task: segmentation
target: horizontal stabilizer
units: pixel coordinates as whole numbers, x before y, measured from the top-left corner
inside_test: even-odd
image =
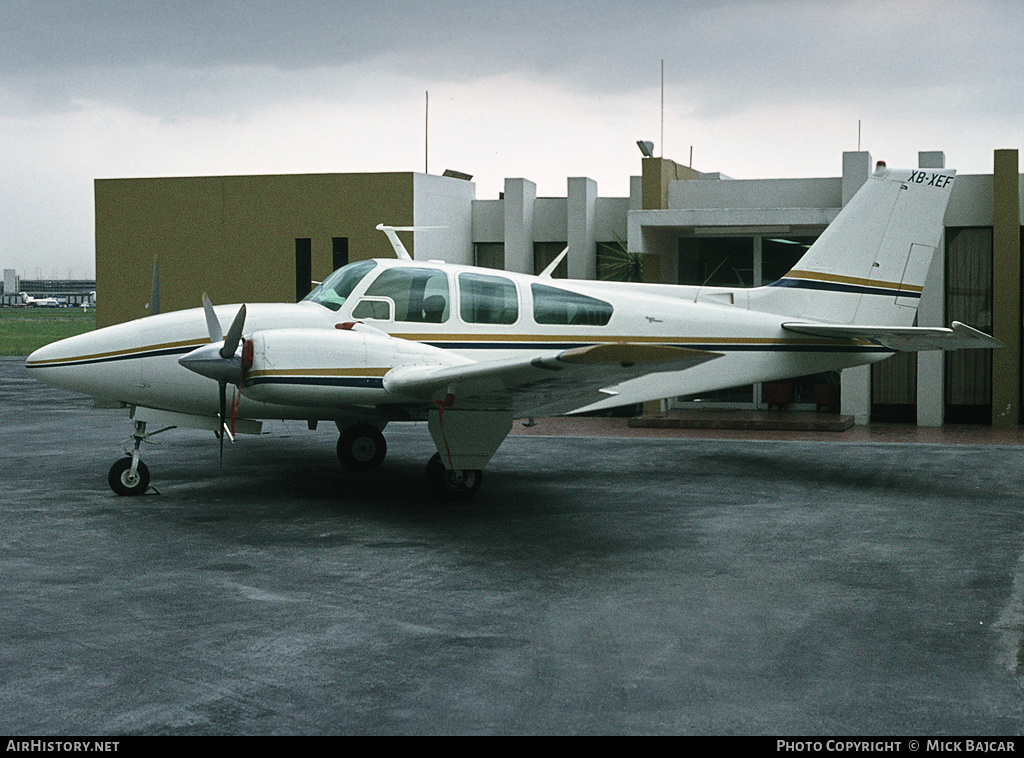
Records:
[[[535,355],[451,366],[407,366],[394,368],[384,376],[384,387],[388,392],[403,397],[430,400],[453,393],[458,407],[503,408],[512,410],[517,416],[564,413],[604,398],[600,390],[639,376],[657,372],[684,370],[721,356],[721,353],[666,346],[630,343],[609,343]]]
[[[896,351],[906,352],[940,350],[950,350],[1003,347],[1003,343],[991,336],[955,320],[950,328],[931,327],[868,326],[788,322],[782,325],[786,330],[818,337],[865,340]]]

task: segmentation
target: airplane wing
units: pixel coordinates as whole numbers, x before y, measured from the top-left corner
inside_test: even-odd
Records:
[[[819,337],[867,340],[896,351],[952,350],[978,348],[1001,348],[1003,343],[991,336],[955,320],[950,328],[840,325],[789,322],[782,325],[786,330]]]
[[[683,370],[720,357],[722,353],[665,346],[629,343],[595,345],[536,355],[451,366],[403,366],[394,368],[383,377],[384,387],[390,393],[409,398],[429,401],[453,394],[461,408],[511,409],[515,417],[564,413],[609,397],[602,389],[642,375],[657,372]]]

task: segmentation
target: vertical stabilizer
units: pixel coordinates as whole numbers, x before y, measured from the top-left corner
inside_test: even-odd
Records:
[[[930,263],[943,229],[943,219],[956,172],[950,169],[890,170],[881,164],[803,257],[781,280],[751,293],[751,308],[816,321],[836,323],[905,326],[913,323]]]

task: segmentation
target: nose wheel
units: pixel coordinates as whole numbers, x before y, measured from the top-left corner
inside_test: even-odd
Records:
[[[143,494],[149,489],[150,476],[147,466],[140,460],[133,467],[133,459],[129,457],[124,457],[115,462],[108,473],[108,484],[115,493],[122,496],[134,496]]]

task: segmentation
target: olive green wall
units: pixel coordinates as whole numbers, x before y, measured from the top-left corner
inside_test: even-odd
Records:
[[[993,336],[1003,342],[1004,348],[992,352],[992,425],[998,427],[1014,427],[1018,425],[1020,414],[1021,336],[1022,314],[1021,310],[1020,183],[1018,164],[1018,151],[1014,149],[994,151],[993,204]]]
[[[120,179],[95,180],[97,326],[105,326],[145,316],[150,296],[154,255],[159,259],[161,312],[200,306],[205,291],[214,303],[295,301],[295,239],[311,238],[312,278],[320,281],[332,271],[332,237],[348,237],[349,261],[394,255],[385,235],[375,229],[376,224],[409,225],[413,223],[413,173],[375,173]],[[413,252],[411,239],[405,245]]]

